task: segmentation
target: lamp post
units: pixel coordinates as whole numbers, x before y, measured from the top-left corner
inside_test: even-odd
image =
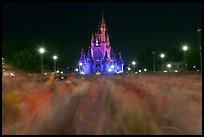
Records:
[[[171,73],[171,69],[172,65],[170,63],[166,65],[168,66],[167,67]]]
[[[201,43],[202,45],[202,40],[201,33],[202,29],[198,29],[199,37],[199,41],[200,55],[200,70],[202,73],[202,46]]]
[[[135,68],[136,62],[135,61],[132,61],[132,64],[135,72]]]
[[[185,65],[184,63],[185,72],[187,70],[187,66],[186,55],[186,51],[188,50],[188,46],[186,45],[183,46],[184,54],[184,61]]]
[[[165,54],[163,53],[160,54],[162,66],[162,72],[163,70],[163,59],[165,56]]]
[[[155,51],[152,51],[153,59],[153,70],[155,73]]]
[[[55,55],[53,56],[54,62],[54,73],[56,73],[56,64],[57,56]]]
[[[41,55],[41,74],[43,74],[43,54],[45,51],[45,49],[44,48],[40,48],[39,51]]]

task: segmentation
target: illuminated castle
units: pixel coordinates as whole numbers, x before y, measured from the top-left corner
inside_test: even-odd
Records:
[[[123,65],[124,65],[121,53],[119,53],[119,57],[117,59],[115,54],[114,54],[110,44],[110,41],[108,32],[106,30],[106,26],[103,14],[102,12],[102,20],[100,25],[99,23],[98,33],[95,33],[95,35],[92,31],[91,46],[88,50],[87,56],[86,57],[82,48],[81,53],[81,54],[80,58],[78,62],[78,74],[94,74],[99,73],[110,74],[114,74],[123,73]]]

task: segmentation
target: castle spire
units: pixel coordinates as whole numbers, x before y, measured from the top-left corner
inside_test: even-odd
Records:
[[[92,30],[92,34],[91,43],[94,43],[94,32]]]
[[[101,26],[106,26],[104,17],[103,10],[102,11],[102,17]]]
[[[81,53],[80,60],[84,59],[83,58],[83,49],[81,49]]]
[[[90,48],[89,46],[88,51],[87,57],[90,58],[91,56],[91,46]]]
[[[98,28],[98,32],[97,32],[99,35],[100,31],[100,22],[99,20]]]

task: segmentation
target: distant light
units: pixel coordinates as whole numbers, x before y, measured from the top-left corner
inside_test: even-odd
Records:
[[[56,60],[57,58],[57,56],[53,56],[53,59]]]
[[[44,48],[40,48],[39,51],[41,54],[45,52],[45,49]]]
[[[144,69],[145,73],[147,70],[148,69]]]
[[[167,64],[167,67],[170,68],[171,66],[171,64]]]
[[[84,64],[82,63],[80,61],[79,66],[82,66]]]
[[[188,46],[184,45],[183,48],[184,51],[188,50]]]
[[[138,73],[136,72],[135,72],[136,74]]]
[[[82,70],[81,74],[85,74]]]
[[[178,72],[176,69],[175,72]]]
[[[58,73],[59,73],[59,70],[55,71]]]
[[[138,71],[141,72],[141,70]]]
[[[3,69],[3,73],[5,70],[6,69]]]
[[[96,75],[100,75],[102,74],[98,71],[97,70]]]
[[[164,74],[165,73],[168,71],[164,70]]]
[[[47,73],[44,73],[44,75],[47,75]]]
[[[111,72],[113,70],[109,68],[109,70],[107,71]]]
[[[137,63],[134,61],[132,61],[132,65],[135,65]]]
[[[76,69],[74,70],[78,72],[78,69]]]
[[[202,29],[198,29],[198,32],[202,31],[200,30]]]
[[[165,56],[165,54],[161,53],[160,56],[162,58],[166,57]]]
[[[198,72],[200,71],[198,70],[197,70]]]
[[[114,65],[111,65],[112,70],[114,67]]]
[[[15,75],[15,73],[11,72],[10,74],[13,78]]]
[[[62,74],[63,74],[63,71],[59,72]]]
[[[132,69],[129,67],[127,67],[128,71],[130,71]]]
[[[64,79],[63,75],[62,77],[61,75],[61,79]]]
[[[196,66],[193,66],[193,68],[196,68]]]

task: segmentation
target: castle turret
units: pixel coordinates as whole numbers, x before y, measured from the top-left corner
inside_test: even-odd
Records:
[[[79,70],[78,73],[81,74],[92,74],[100,72],[102,73],[111,74],[122,73],[123,71],[123,65],[124,65],[121,53],[119,53],[119,58],[117,59],[115,53],[114,55],[113,50],[111,47],[108,30],[106,30],[106,26],[107,28],[105,21],[103,11],[102,12],[101,24],[99,21],[97,33],[94,33],[92,30],[91,42],[90,46],[86,55],[86,57],[82,48],[78,66]]]
[[[89,47],[87,55],[87,62],[91,60],[91,47]]]

